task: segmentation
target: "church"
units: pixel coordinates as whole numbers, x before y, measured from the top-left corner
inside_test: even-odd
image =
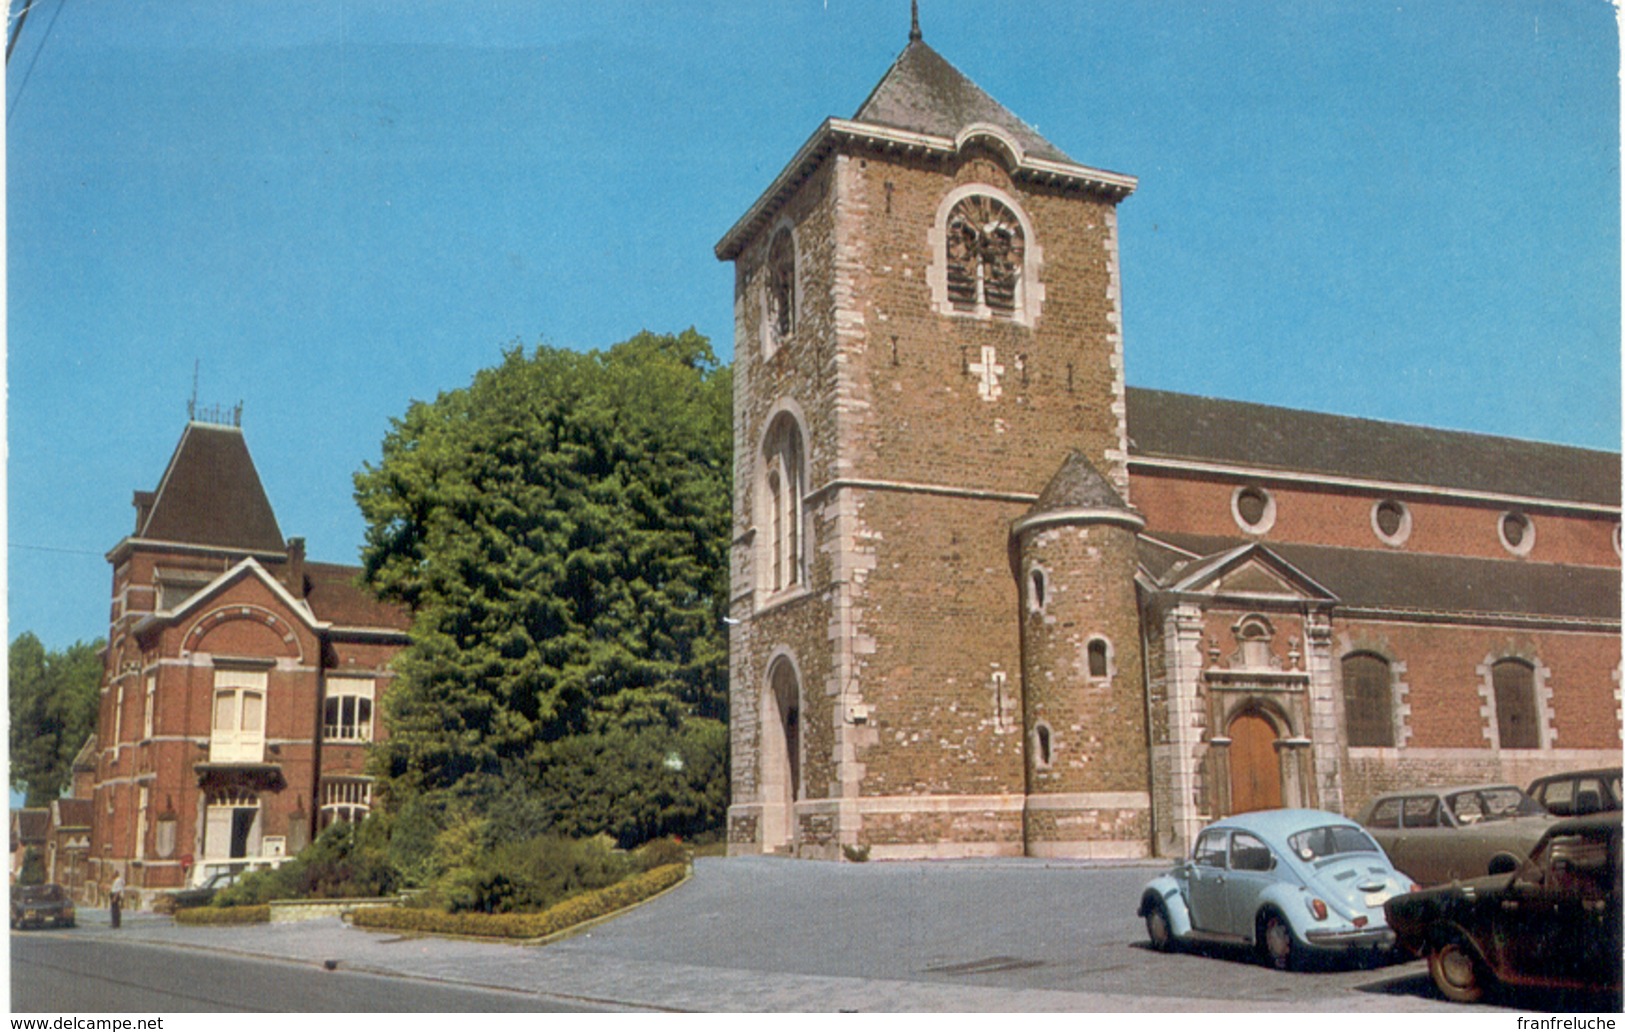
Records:
[[[1010,856],[1103,858],[1182,855],[1203,824],[1233,812],[1292,805],[1355,814],[1370,797],[1393,788],[1489,781],[1523,784],[1547,772],[1621,762],[1620,455],[1126,386],[1117,209],[1137,188],[1134,177],[1079,164],[995,101],[922,40],[917,15],[906,48],[850,119],[827,118],[714,248],[735,270],[735,486],[731,572],[729,851],[830,859]]]

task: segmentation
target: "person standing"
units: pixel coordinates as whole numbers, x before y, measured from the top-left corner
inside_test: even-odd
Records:
[[[111,927],[117,929],[121,927],[121,920],[125,882],[123,873],[118,871],[111,887]]]

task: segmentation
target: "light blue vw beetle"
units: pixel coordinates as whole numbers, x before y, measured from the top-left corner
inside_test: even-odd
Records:
[[[1357,823],[1343,816],[1313,809],[1260,810],[1225,818],[1201,831],[1189,859],[1149,883],[1139,905],[1153,949],[1170,950],[1180,941],[1249,944],[1277,969],[1293,969],[1311,954],[1356,949],[1387,951],[1396,938],[1385,922],[1383,903],[1416,887],[1392,865],[1381,848]]]

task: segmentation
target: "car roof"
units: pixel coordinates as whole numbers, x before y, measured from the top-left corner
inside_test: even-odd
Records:
[[[1359,827],[1358,822],[1351,818],[1333,812],[1313,809],[1271,809],[1228,816],[1208,826],[1217,829],[1241,829],[1272,837],[1283,838],[1306,829],[1334,824]]]
[[[1534,785],[1581,777],[1598,777],[1605,778],[1622,776],[1622,767],[1614,767],[1594,768],[1549,774],[1534,779],[1530,784]]]
[[[1480,790],[1495,790],[1512,789],[1522,792],[1522,788],[1514,784],[1502,782],[1489,783],[1465,784],[1440,787],[1420,787],[1407,790],[1391,791],[1376,797],[1375,802],[1396,798],[1411,797],[1422,795],[1448,795],[1460,792]]]

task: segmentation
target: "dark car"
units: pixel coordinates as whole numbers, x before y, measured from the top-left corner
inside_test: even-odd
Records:
[[[222,871],[211,875],[198,885],[168,893],[172,909],[183,909],[208,905],[217,893],[235,882],[238,876],[236,872]]]
[[[1478,878],[1397,896],[1385,904],[1387,920],[1401,947],[1427,957],[1432,978],[1445,997],[1461,1002],[1476,1002],[1495,986],[1548,988],[1617,993],[1621,984],[1621,824],[1618,815],[1593,815],[1554,822],[1516,873]]]
[[[11,928],[42,927],[47,924],[60,927],[73,927],[76,922],[75,908],[66,890],[56,883],[29,886],[13,885],[11,889]]]
[[[1529,785],[1528,794],[1552,814],[1567,817],[1622,810],[1621,793],[1622,768],[1613,768],[1576,771],[1550,775],[1536,779]]]

